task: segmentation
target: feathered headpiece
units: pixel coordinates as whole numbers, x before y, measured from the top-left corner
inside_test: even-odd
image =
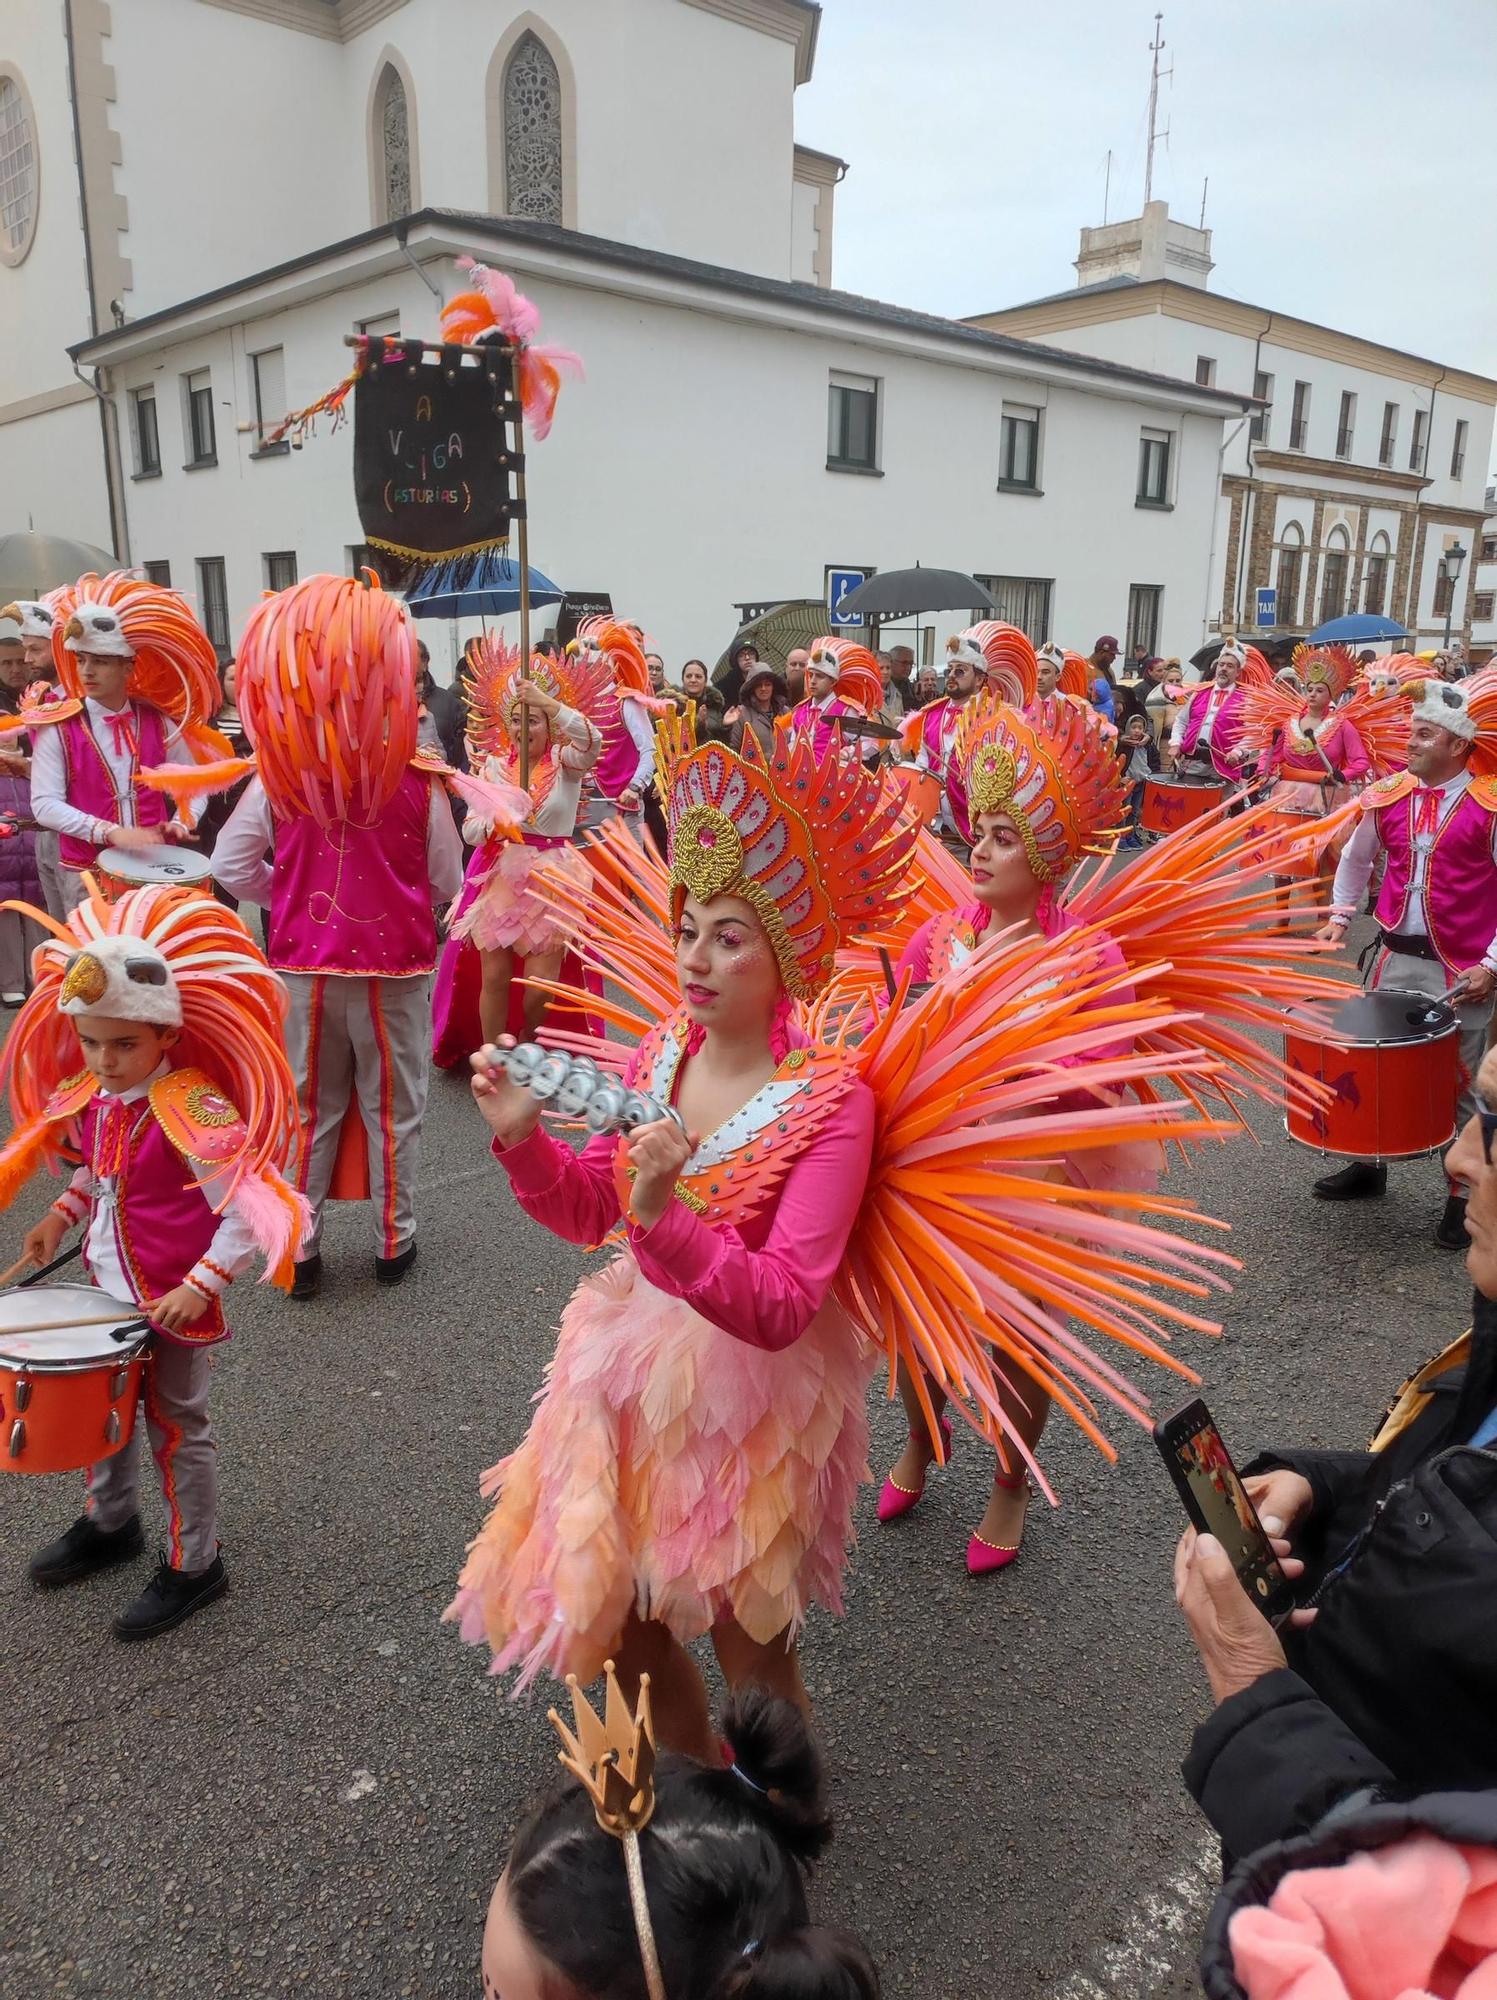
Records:
[[[903,803],[876,774],[831,747],[818,765],[810,734],[781,732],[767,765],[750,730],[738,755],[714,742],[692,751],[684,734],[669,720],[663,728],[662,766],[670,775],[669,859],[674,919],[688,891],[703,904],[722,894],[742,898],[753,907],[770,938],[787,991],[795,999],[811,999],[830,979],[842,938],[880,923],[915,889],[908,866],[919,830],[913,822],[902,823]]]
[[[574,639],[568,644],[567,653],[581,656],[592,655],[607,662],[618,694],[653,699],[648,666],[642,644],[633,629],[610,616],[598,615],[582,620]]]
[[[52,933],[33,954],[34,989],[16,1016],[0,1056],[0,1084],[9,1089],[13,1131],[0,1152],[0,1206],[8,1205],[39,1164],[57,1170],[65,1160],[68,1128],[96,1092],[96,1080],[81,1066],[73,1013],[97,1011],[180,1026],[173,1066],[201,1070],[226,1103],[204,1109],[203,1122],[224,1135],[211,1183],[204,1187],[217,1210],[237,1196],[275,1283],[290,1285],[293,1257],[310,1220],[305,1201],[286,1181],[301,1144],[295,1088],[283,1045],[286,993],[237,914],[191,888],[150,886],[127,892],[116,904],[105,903],[90,883],[88,895],[63,924],[22,903],[6,903]]]
[[[520,294],[510,278],[465,256],[456,261],[473,282],[474,289],[450,299],[440,316],[444,339],[472,345],[497,332],[516,350],[515,370],[516,388],[531,433],[538,441],[546,439],[553,421],[563,370],[583,376],[581,358],[562,347],[538,345],[539,312],[532,302]]]
[[[1294,646],[1290,664],[1295,677],[1306,690],[1315,685],[1324,685],[1329,688],[1333,705],[1342,698],[1358,676],[1359,663],[1348,647],[1337,644],[1314,646],[1303,643]]]
[[[507,645],[496,632],[469,644],[463,688],[468,711],[468,739],[480,756],[494,757],[507,766],[515,782],[519,760],[518,686],[523,678],[564,705],[577,711],[601,734],[617,692],[609,655],[595,648],[569,649],[560,662],[534,653],[527,672],[521,673],[519,648]],[[548,792],[557,772],[554,740],[530,777],[531,796],[538,804]]]
[[[959,722],[954,750],[974,823],[980,813],[1006,813],[1014,820],[1035,876],[1045,884],[1060,882],[1084,852],[1097,849],[1125,818],[1126,787],[1114,748],[1116,732],[1090,705],[1052,698],[1024,713],[986,697],[968,706]]]
[[[1085,701],[1090,701],[1091,681],[1089,663],[1084,656],[1064,648],[1054,642],[1048,642],[1037,650],[1036,661],[1045,660],[1055,668],[1058,677],[1056,692]]]
[[[50,640],[54,624],[53,614],[46,604],[37,600],[18,599],[0,608],[0,620],[13,621],[19,629],[21,638],[45,638]]]
[[[812,641],[809,658],[811,671],[828,675],[834,679],[839,694],[871,715],[876,713],[883,705],[883,689],[877,661],[867,647],[839,637],[824,635]]]
[[[1003,700],[1023,708],[1035,699],[1037,692],[1037,655],[1028,637],[1016,626],[996,621],[983,621],[951,637],[947,643],[948,662],[961,659],[986,676],[988,689]]]

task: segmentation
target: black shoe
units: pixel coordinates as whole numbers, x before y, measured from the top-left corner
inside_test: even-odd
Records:
[[[1387,1167],[1358,1160],[1340,1170],[1316,1180],[1313,1186],[1314,1195],[1322,1199],[1340,1201],[1380,1198],[1386,1193]]]
[[[138,1556],[145,1546],[138,1514],[113,1532],[99,1529],[88,1515],[81,1516],[64,1534],[38,1551],[29,1562],[31,1580],[44,1588],[64,1585]]]
[[[1465,1228],[1465,1220],[1467,1209],[1467,1199],[1463,1196],[1451,1194],[1447,1199],[1442,1215],[1434,1233],[1434,1240],[1440,1247],[1452,1250],[1465,1250],[1470,1247],[1471,1239]]]
[[[290,1295],[293,1300],[309,1300],[318,1296],[322,1288],[323,1260],[319,1252],[306,1259],[295,1263],[294,1276]]]
[[[399,1283],[417,1259],[417,1243],[413,1238],[402,1251],[392,1258],[376,1257],[375,1262],[375,1276],[381,1282],[391,1284]]]
[[[123,1640],[145,1639],[174,1628],[228,1589],[229,1579],[220,1554],[203,1571],[188,1573],[171,1568],[162,1552],[156,1572],[143,1592],[112,1621],[116,1636]]]

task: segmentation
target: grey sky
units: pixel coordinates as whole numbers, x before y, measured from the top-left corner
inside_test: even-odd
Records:
[[[1497,377],[1497,0],[1164,0],[1164,50],[1159,122],[1171,137],[1156,153],[1154,191],[1182,221],[1198,222],[1204,177],[1216,265],[1210,289]],[[814,80],[797,93],[797,138],[851,162],[837,196],[834,284],[908,306],[960,315],[1020,302],[1071,286],[1080,226],[1102,222],[1105,153],[1114,151],[1110,220],[1140,213],[1153,4],[1144,0],[826,0]]]

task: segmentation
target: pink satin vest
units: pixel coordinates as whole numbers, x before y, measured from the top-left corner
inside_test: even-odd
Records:
[[[966,793],[954,757],[949,755],[943,760],[941,740],[943,726],[951,707],[950,702],[944,699],[931,704],[923,713],[923,739],[932,771],[942,780],[951,816],[961,837],[970,842],[971,832]]]
[[[109,769],[91,731],[85,712],[56,725],[62,741],[66,768],[66,796],[68,804],[98,819],[120,823],[120,805]],[[129,705],[137,742],[136,768],[162,764],[165,756],[165,720],[160,711],[148,703],[132,701]],[[135,823],[142,827],[165,826],[171,814],[167,796],[136,783],[134,789]],[[96,862],[100,847],[64,834],[58,840],[61,865],[73,870],[88,869]]]
[[[624,719],[623,704],[620,700],[601,731],[603,747],[592,772],[592,779],[599,792],[608,799],[616,801],[620,793],[631,786],[639,764],[640,750],[630,735]]]
[[[1491,853],[1493,814],[1466,791],[1436,835],[1427,870],[1424,899],[1429,936],[1447,971],[1452,974],[1480,963],[1497,929],[1497,869]],[[1376,811],[1379,835],[1389,857],[1376,909],[1376,921],[1386,930],[1397,933],[1402,923],[1411,870],[1413,816],[1419,803],[1416,791]]]
[[[834,695],[823,710],[813,701],[806,698],[791,711],[790,726],[797,731],[813,730],[813,751],[818,760],[835,744],[857,741],[852,738],[845,738],[831,718],[841,715],[853,715],[862,713],[855,706]]]
[[[142,1299],[157,1299],[179,1286],[209,1248],[220,1222],[197,1183],[191,1166],[179,1155],[143,1097],[134,1108],[138,1114],[131,1126],[124,1167],[117,1182],[116,1231],[122,1261]],[[222,1304],[217,1300],[179,1335],[159,1334],[188,1346],[207,1345],[226,1336]],[[92,1169],[102,1115],[111,1100],[101,1093],[86,1106],[81,1119],[84,1155]]]
[[[433,778],[408,768],[393,798],[373,827],[338,821],[328,833],[308,815],[276,820],[272,901],[268,926],[268,958],[276,969],[330,975],[395,977],[431,972],[436,961],[437,941],[427,854],[427,831]]]
[[[1213,765],[1222,777],[1236,776],[1235,767],[1226,761],[1226,754],[1236,746],[1241,733],[1241,716],[1244,700],[1241,688],[1234,686],[1224,697],[1215,717],[1209,749]],[[1188,703],[1186,724],[1181,736],[1181,749],[1185,754],[1195,750],[1214,689],[1212,684],[1194,692]]]

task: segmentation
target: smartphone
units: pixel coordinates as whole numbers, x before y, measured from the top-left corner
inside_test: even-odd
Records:
[[[1155,1425],[1153,1435],[1191,1521],[1199,1532],[1212,1534],[1223,1546],[1245,1591],[1270,1621],[1282,1620],[1293,1608],[1292,1586],[1278,1562],[1248,1493],[1204,1401],[1197,1399]]]

